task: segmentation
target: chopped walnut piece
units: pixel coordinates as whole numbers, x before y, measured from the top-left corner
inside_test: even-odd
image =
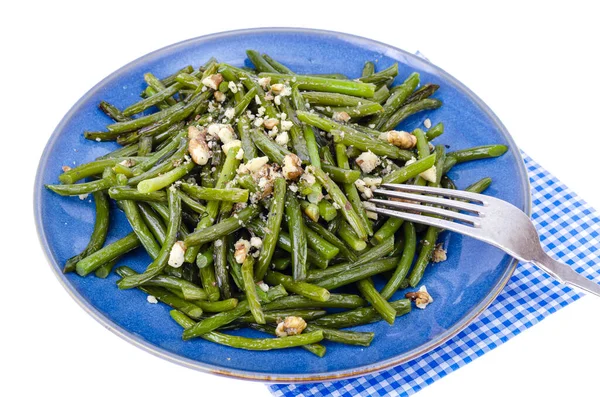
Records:
[[[250,249],[251,245],[249,241],[244,239],[240,239],[235,243],[234,248],[235,248],[234,257],[237,263],[241,263],[240,264],[244,262]]]
[[[301,334],[304,329],[306,328],[307,324],[303,318],[295,316],[288,316],[282,321],[278,322],[275,332],[278,337],[284,337]]]
[[[383,140],[396,146],[403,149],[411,149],[415,147],[417,140],[414,135],[404,131],[399,131],[391,130],[393,131],[384,132],[379,135],[379,139]]]
[[[347,112],[343,111],[341,112],[334,112],[332,118],[337,121],[341,121],[346,122],[350,120],[351,118],[349,114]]]
[[[210,157],[211,153],[206,140],[206,129],[200,130],[193,126],[189,126],[188,131],[188,137],[190,138],[188,150],[194,162],[199,165],[205,165],[208,161]]]
[[[276,95],[280,94],[284,89],[284,84],[278,83],[276,84],[272,84],[271,87],[271,92]]]
[[[65,165],[63,166],[62,167],[62,171],[65,172],[70,171],[72,168],[66,165]]]
[[[438,243],[435,248],[432,254],[432,262],[437,263],[444,261],[447,259],[447,255],[446,250],[443,249],[443,245],[442,243]]]
[[[226,95],[222,92],[217,90],[217,91],[214,92],[214,97],[217,102],[224,102],[226,98]]]
[[[214,90],[217,90],[219,85],[223,80],[222,74],[218,73],[209,76],[202,80],[202,84],[205,86],[210,88]]]
[[[264,127],[270,130],[271,129],[272,129],[278,125],[279,125],[279,120],[278,120],[274,118],[268,118],[263,121],[263,123]]]
[[[282,174],[286,180],[296,180],[303,174],[303,170],[301,164],[301,160],[295,153],[290,153],[284,157],[283,162]]]
[[[431,296],[428,292],[426,286],[422,285],[418,291],[406,293],[405,298],[409,299],[415,302],[417,308],[421,309],[425,309],[427,305],[433,302],[433,298]]]
[[[176,268],[180,267],[184,261],[184,256],[186,251],[186,247],[183,241],[177,241],[172,247],[170,252],[168,261],[168,265]]]
[[[380,163],[381,161],[378,157],[369,150],[369,151],[361,153],[361,155],[356,158],[356,162],[364,173],[367,174],[371,173]]]

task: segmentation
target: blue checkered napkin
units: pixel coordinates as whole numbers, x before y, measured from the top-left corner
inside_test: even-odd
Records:
[[[277,396],[408,396],[477,358],[537,323],[550,314],[578,299],[579,295],[555,281],[532,265],[520,263],[505,289],[481,316],[453,338],[432,351],[406,364],[372,375],[337,382],[294,385],[270,385],[270,391]],[[593,209],[554,177],[523,153],[532,189],[533,221],[539,233],[544,248],[562,261],[575,266],[577,271],[600,281],[600,219]]]

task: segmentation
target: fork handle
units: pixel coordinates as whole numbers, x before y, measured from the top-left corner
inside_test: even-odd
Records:
[[[569,266],[554,259],[544,252],[542,251],[536,260],[530,261],[560,282],[574,288],[600,297],[600,285],[584,276],[578,273]]]

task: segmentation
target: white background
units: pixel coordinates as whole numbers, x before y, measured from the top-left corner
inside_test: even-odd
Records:
[[[2,148],[2,262],[0,348],[1,374],[0,395],[40,395],[58,391],[62,396],[129,395],[269,396],[264,384],[232,380],[199,373],[156,358],[118,338],[87,315],[65,292],[53,275],[40,248],[34,228],[31,198],[35,168],[47,139],[64,114],[93,85],[119,67],[151,51],[185,39],[224,30],[265,26],[287,26],[329,29],[365,36],[414,52],[418,50],[467,85],[492,108],[525,151],[594,206],[600,209],[597,169],[600,129],[598,123],[600,80],[598,10],[572,0],[559,7],[546,2],[533,5],[503,1],[460,4],[453,2],[334,2],[247,2],[245,6],[234,6],[234,2],[145,2],[137,4],[103,1],[77,3],[5,1],[0,5]],[[598,396],[597,359],[600,355],[600,299],[587,297],[553,315],[521,335],[420,392],[419,396],[451,396],[558,395]]]

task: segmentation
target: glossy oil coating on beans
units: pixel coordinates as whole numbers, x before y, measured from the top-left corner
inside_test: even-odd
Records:
[[[338,329],[383,320],[393,325],[396,317],[410,313],[411,303],[408,299],[393,300],[406,289],[420,288],[425,273],[437,270],[429,266],[440,230],[382,216],[371,210],[369,199],[378,195],[377,187],[387,183],[457,188],[447,173],[464,162],[501,156],[508,147],[488,142],[480,147],[455,149],[451,144],[456,125],[434,110],[443,105],[444,90],[400,64],[380,66],[376,61],[364,59],[364,67],[348,77],[333,70],[326,74],[301,74],[294,70],[294,54],[277,60],[257,49],[248,49],[246,67],[222,63],[213,57],[198,68],[187,66],[164,77],[143,70],[140,100],[125,100],[123,109],[102,100],[96,111],[106,113],[107,126],[82,133],[102,148],[106,141],[123,146],[76,167],[64,166],[56,184],[47,185],[50,194],[84,197],[92,193],[97,217],[87,247],[74,251],[63,269],[84,277],[93,272],[99,278],[107,278],[115,267],[120,289],[137,289],[174,309],[170,316],[184,328],[181,343],[213,343],[256,351],[300,346],[318,358],[327,353],[321,341],[368,347],[377,335],[373,333]],[[125,214],[131,233],[108,243],[110,199]],[[145,270],[124,266],[122,256],[136,248],[149,255]],[[275,337],[248,338],[227,334],[229,330],[247,327]],[[473,182],[466,190],[480,193],[492,183],[489,177]],[[429,129],[408,131],[406,119],[419,119]],[[445,145],[430,142],[443,134],[446,126]],[[433,296],[445,293],[430,287]],[[133,298],[140,292],[122,292]],[[383,274],[388,281],[379,289]],[[442,305],[445,299],[436,299],[434,305]],[[427,118],[437,123],[430,127]]]

